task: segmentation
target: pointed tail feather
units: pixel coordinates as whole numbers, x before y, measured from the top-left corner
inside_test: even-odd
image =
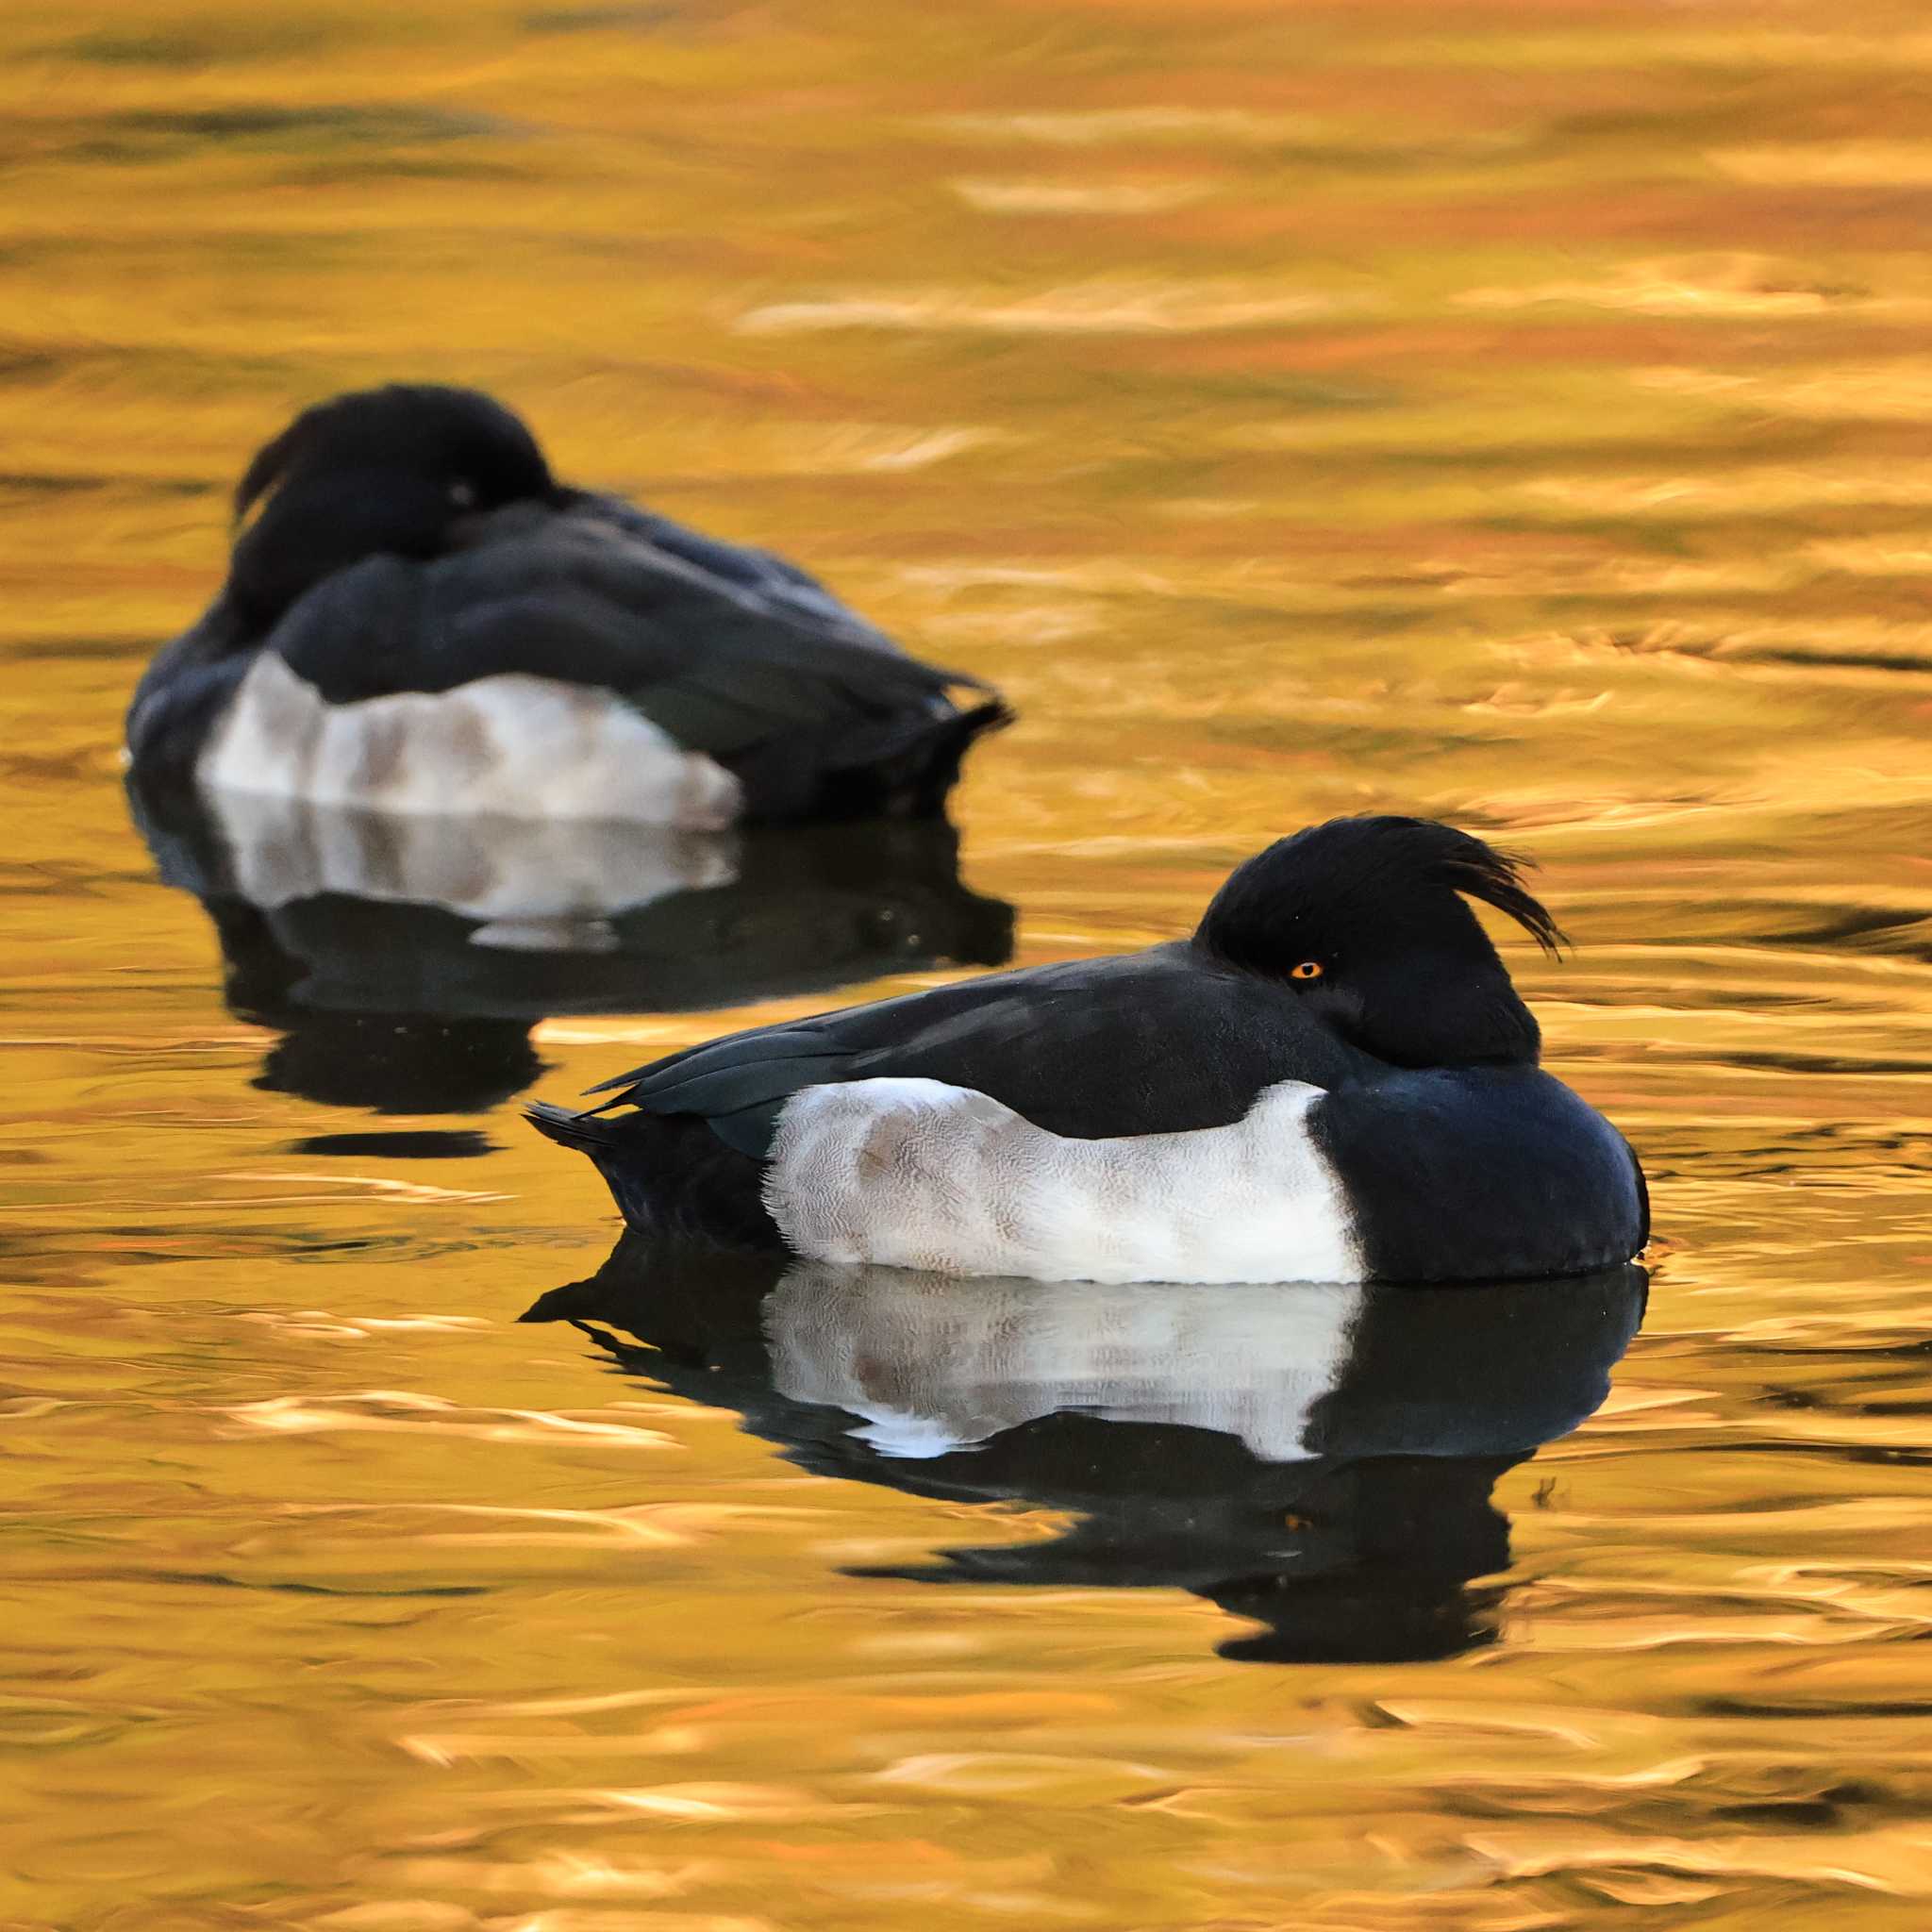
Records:
[[[525,1116],[538,1131],[559,1144],[588,1151],[610,1145],[609,1122],[594,1114],[586,1114],[541,1101],[529,1101],[525,1106]]]
[[[1001,698],[994,697],[943,719],[920,732],[900,759],[893,759],[881,774],[882,790],[906,797],[911,816],[933,816],[943,810],[947,795],[958,780],[965,755],[979,738],[1011,724],[1017,715]]]
[[[764,742],[727,763],[744,789],[747,818],[770,822],[795,819],[844,820],[874,817],[933,818],[941,816],[968,750],[978,738],[1011,722],[1014,714],[1001,699],[993,698],[971,708],[901,715],[804,741],[795,737]]]
[[[782,1246],[761,1200],[762,1162],[721,1140],[702,1120],[691,1116],[580,1113],[540,1101],[526,1104],[525,1116],[543,1136],[585,1154],[599,1171],[625,1222],[633,1228],[670,1238],[765,1252]]]
[[[656,1223],[652,1199],[634,1160],[626,1160],[612,1120],[594,1115],[585,1115],[547,1103],[533,1101],[525,1104],[525,1117],[545,1138],[587,1155],[604,1180],[626,1224],[646,1229]]]

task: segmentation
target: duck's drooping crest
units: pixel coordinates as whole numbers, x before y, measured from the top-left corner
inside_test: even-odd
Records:
[[[633,1224],[791,1249],[816,1258],[1023,1275],[1188,1280],[1506,1278],[1577,1272],[1627,1261],[1647,1238],[1641,1173],[1616,1129],[1539,1068],[1539,1028],[1465,898],[1498,906],[1553,951],[1560,930],[1520,881],[1521,864],[1456,828],[1409,818],[1332,821],[1277,843],[1236,871],[1191,938],[1131,955],[1030,969],[722,1039],[608,1083],[622,1091],[591,1115],[536,1109],[540,1128],[591,1154]]]
[[[1256,971],[1287,970],[1323,949],[1425,936],[1434,944],[1458,943],[1471,953],[1494,952],[1461,900],[1468,897],[1491,906],[1522,925],[1545,952],[1556,957],[1568,941],[1554,918],[1524,885],[1522,874],[1535,862],[1441,822],[1390,814],[1336,819],[1279,841],[1237,868],[1212,899],[1197,928],[1201,943],[1230,962]]]

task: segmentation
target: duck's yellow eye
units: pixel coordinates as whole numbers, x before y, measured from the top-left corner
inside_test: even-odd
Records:
[[[1324,974],[1324,969],[1322,963],[1316,960],[1309,959],[1299,962],[1291,968],[1289,976],[1294,979],[1307,981],[1320,978]]]

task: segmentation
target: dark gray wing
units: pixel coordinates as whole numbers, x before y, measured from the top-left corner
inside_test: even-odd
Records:
[[[375,557],[330,578],[299,602],[272,634],[271,646],[332,703],[406,691],[441,691],[487,675],[519,673],[612,690],[689,748],[726,757],[785,733],[827,737],[896,719],[950,715],[949,687],[977,681],[830,631],[593,517],[552,514],[532,526],[427,562]]]
[[[902,648],[893,640],[858,615],[810,575],[775,554],[749,546],[735,545],[693,530],[618,497],[595,492],[578,492],[577,510],[635,536],[701,570],[716,581],[754,594],[824,630],[877,649],[896,653]]]
[[[880,1076],[930,1078],[987,1092],[1050,1131],[1082,1138],[1187,1130],[1238,1120],[1262,1087],[1291,1077],[1331,1087],[1367,1068],[1362,1057],[1306,1019],[1293,995],[1254,976],[1216,967],[1180,941],[1139,954],[1055,965],[999,974],[705,1043],[593,1090],[624,1089],[609,1105],[628,1104],[649,1113],[701,1115],[728,1144],[762,1156],[784,1100],[804,1087]]]

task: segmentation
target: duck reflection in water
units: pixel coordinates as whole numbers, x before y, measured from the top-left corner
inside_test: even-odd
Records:
[[[1128,1286],[965,1278],[675,1250],[628,1233],[594,1277],[546,1293],[523,1319],[575,1322],[625,1369],[710,1406],[727,1405],[803,1468],[952,1501],[1022,1503],[1076,1514],[1055,1541],[947,1551],[927,1565],[851,1572],[944,1583],[1184,1588],[1262,1627],[1219,1646],[1233,1660],[1392,1661],[1447,1657],[1491,1640],[1494,1592],[1468,1587],[1508,1565],[1508,1523],[1491,1499],[1497,1477],[1592,1413],[1643,1314],[1648,1275],[1635,1265],[1569,1279],[1492,1287]]]
[[[129,785],[132,809],[164,882],[194,894],[211,918],[222,948],[229,1009],[280,1033],[257,1084],[327,1104],[392,1113],[480,1112],[520,1092],[542,1071],[529,1031],[541,1019],[568,1013],[691,1010],[827,990],[883,974],[945,964],[999,966],[1012,952],[1013,908],[961,883],[957,832],[942,818],[703,833],[629,824],[386,814],[303,802]]]

